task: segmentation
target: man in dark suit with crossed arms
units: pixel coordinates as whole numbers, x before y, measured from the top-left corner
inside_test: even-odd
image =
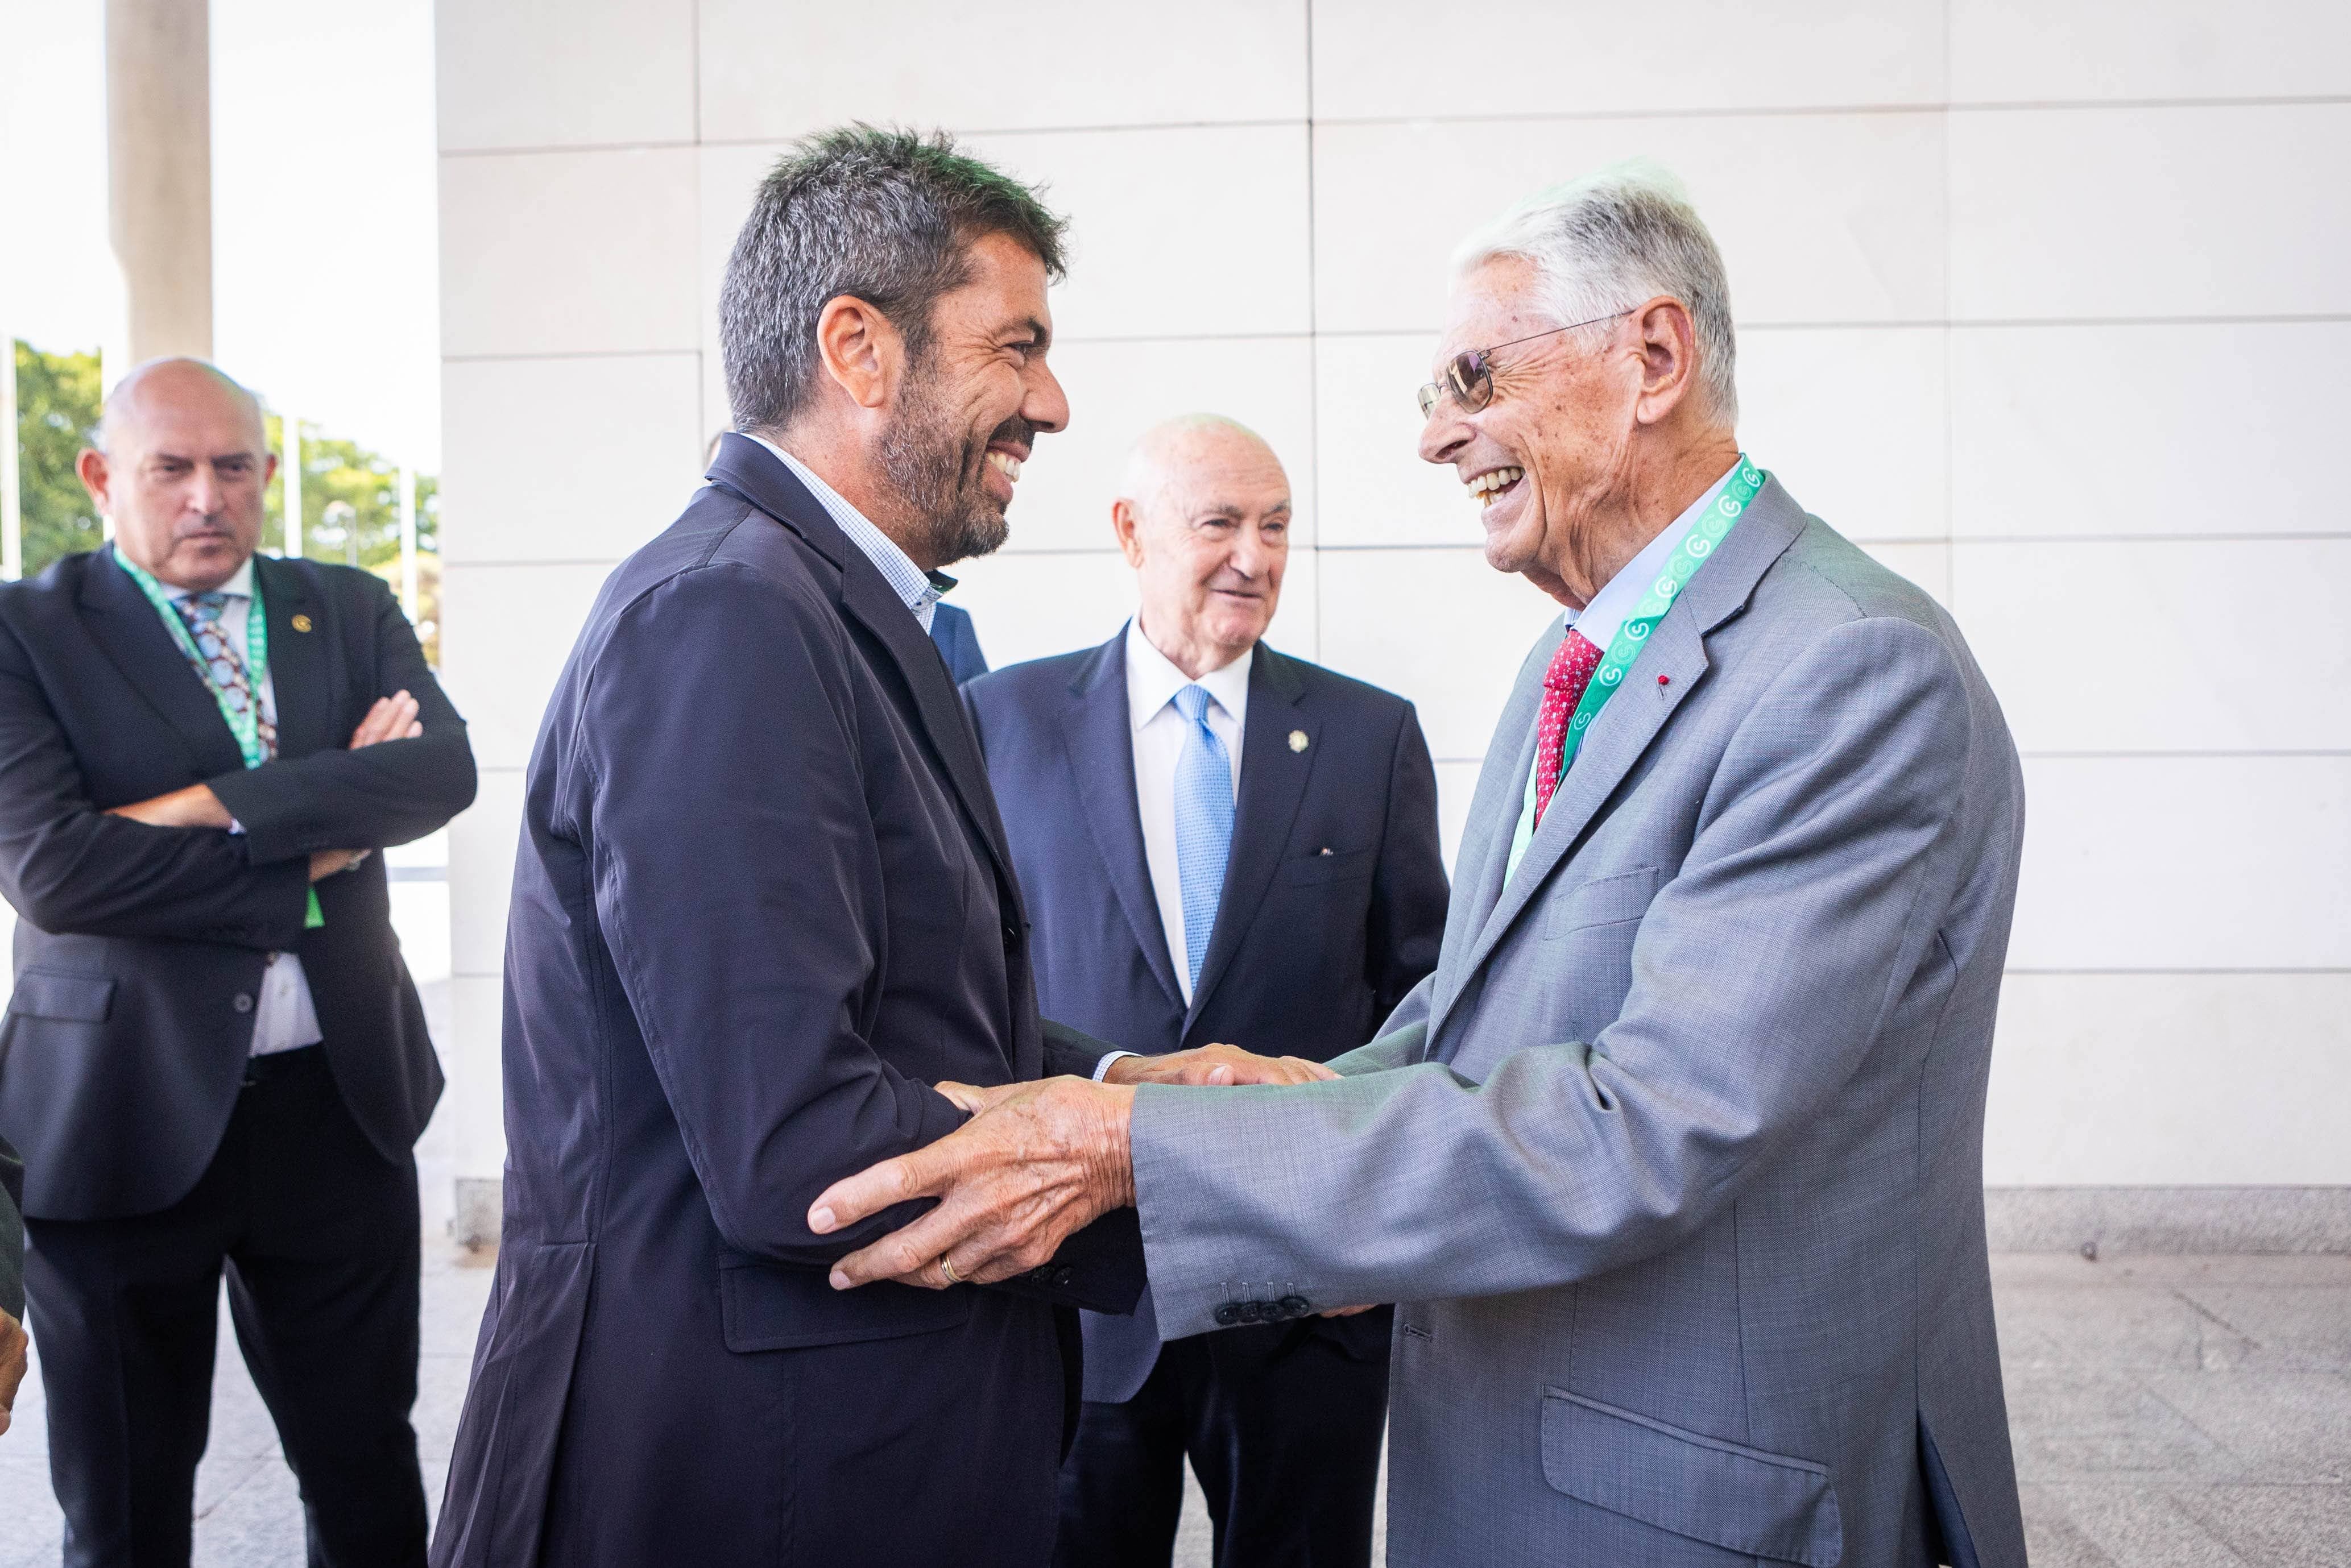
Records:
[[[194,1475],[205,1442],[223,1264],[238,1338],[302,1487],[313,1564],[415,1564],[424,1556],[424,1507],[411,1410],[417,1370],[421,1220],[413,1150],[443,1084],[391,925],[386,877],[370,851],[427,835],[471,802],[475,775],[463,722],[435,684],[409,625],[382,581],[351,568],[256,557],[271,460],[255,399],[211,366],[180,358],[141,366],[109,396],[100,450],[82,452],[79,473],[115,530],[111,545],[0,589],[0,888],[18,911],[15,988],[0,1047],[0,1133],[25,1155],[31,1317],[47,1388],[52,1478],[67,1518],[68,1565],[186,1563]]]
[[[1274,1041],[1312,1061],[1352,1049],[1435,964],[1447,907],[1430,755],[1409,702],[1264,646],[1286,566],[1291,509],[1288,477],[1266,442],[1230,421],[1196,414],[1155,428],[1135,448],[1112,524],[1141,587],[1141,614],[1102,647],[1010,668],[966,687],[1034,920],[1040,1003],[1056,1018],[1141,1052],[1169,1053],[1221,1040]],[[1207,1492],[1222,1565],[1367,1563],[1386,1389],[1391,1309],[1244,1326],[1161,1344],[1147,1297],[1131,1318],[1086,1314],[1085,1406],[1063,1476],[1057,1563],[1074,1568],[1169,1562],[1187,1452]]]

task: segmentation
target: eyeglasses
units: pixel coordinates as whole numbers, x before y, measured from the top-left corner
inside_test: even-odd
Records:
[[[1425,384],[1417,393],[1418,405],[1425,420],[1432,416],[1442,399],[1449,392],[1466,412],[1477,412],[1491,403],[1493,390],[1491,354],[1509,347],[1610,320],[1635,313],[1629,308],[1456,356],[1446,367],[1443,380]]]

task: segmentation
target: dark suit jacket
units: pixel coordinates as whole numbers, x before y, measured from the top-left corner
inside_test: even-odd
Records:
[[[982,650],[968,611],[943,603],[935,606],[931,634],[954,680],[960,685],[988,672],[988,664]]]
[[[0,1139],[0,1311],[22,1320],[26,1311],[23,1287],[24,1234],[20,1210],[23,1171],[21,1161],[5,1139]]]
[[[212,695],[110,547],[64,558],[33,580],[0,587],[0,888],[22,918],[15,940],[16,984],[0,1044],[0,1130],[26,1160],[26,1213],[39,1220],[89,1220],[158,1211],[185,1196],[209,1164],[239,1092],[267,953],[290,949],[302,958],[336,1082],[357,1123],[386,1158],[405,1159],[444,1084],[393,930],[381,856],[317,885],[325,926],[304,929],[310,852],[400,844],[434,831],[472,801],[476,778],[463,722],[439,689],[392,593],[376,576],[347,567],[256,556],[278,723],[279,759],[248,771]],[[105,815],[107,808],[207,782],[246,832],[160,828]],[[417,697],[425,734],[351,752],[347,742],[371,702],[402,688]]]
[[[830,1182],[947,1134],[966,1118],[931,1083],[992,1085],[1092,1068],[1105,1046],[1039,1021],[1026,919],[977,749],[941,657],[878,571],[784,466],[748,438],[728,434],[685,514],[608,579],[554,693],[529,766],[506,960],[507,1171],[502,1248],[434,1544],[435,1563],[1042,1561],[1050,1545],[1055,1474],[1074,1393],[1075,1317],[1051,1302],[1128,1309],[1142,1282],[1133,1210],[1098,1223],[1017,1289],[830,1288],[829,1264],[914,1216],[905,1205],[826,1238],[805,1228],[808,1207]],[[851,1512],[864,1521],[852,1555],[810,1532]],[[962,1496],[987,1516],[952,1517]]]
[[[1137,807],[1123,632],[1097,649],[1013,666],[965,687],[998,798],[1007,804],[1014,858],[1038,924],[1036,961],[1042,1006],[1078,1027],[1151,1054],[1222,1041],[1265,1052],[1324,1059],[1356,1047],[1437,962],[1447,906],[1431,760],[1413,708],[1404,699],[1259,645],[1251,670],[1234,836],[1217,917],[1192,1006],[1183,1004],[1149,876]],[[1160,1341],[1146,1296],[1131,1318],[1086,1314],[1086,1398],[1117,1403],[1134,1397],[1155,1363]],[[1385,1357],[1388,1314],[1219,1333],[1210,1347],[1222,1357],[1268,1355],[1295,1332],[1320,1334],[1360,1356]]]

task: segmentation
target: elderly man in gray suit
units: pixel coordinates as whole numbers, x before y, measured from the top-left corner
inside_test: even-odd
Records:
[[[1008,1276],[1108,1206],[1136,1204],[1163,1334],[1394,1299],[1390,1556],[1405,1564],[2022,1566],[2024,1548],[1997,1357],[1980,1178],[1986,1078],[2023,820],[2020,772],[2003,716],[1949,616],[1813,516],[1738,447],[1729,293],[1716,246],[1669,177],[1632,167],[1534,198],[1464,246],[1419,450],[1455,469],[1482,506],[1487,557],[1567,607],[1530,654],[1492,742],[1465,831],[1439,966],[1332,1081],[1282,1086],[1113,1088],[1062,1079],[993,1091],[964,1129],[837,1186],[816,1203],[817,1230],[925,1194],[938,1207],[838,1266],[834,1283]]]

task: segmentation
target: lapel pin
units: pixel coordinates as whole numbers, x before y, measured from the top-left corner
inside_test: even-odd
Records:
[[[1303,753],[1310,746],[1310,738],[1303,730],[1292,730],[1288,735],[1288,744],[1292,753]]]
[[[313,628],[313,622],[307,614],[298,613],[291,618],[290,623],[293,629],[299,633],[309,633]]]

